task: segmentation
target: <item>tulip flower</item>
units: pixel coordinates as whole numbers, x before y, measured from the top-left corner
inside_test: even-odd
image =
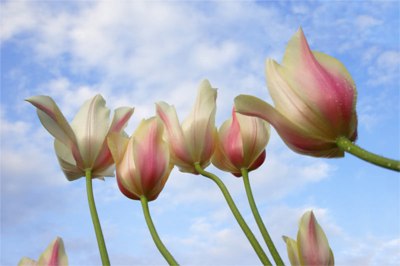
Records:
[[[269,125],[261,119],[254,117],[246,116],[236,113],[234,109],[232,113],[232,118],[224,122],[218,131],[218,135],[216,149],[211,162],[218,168],[224,171],[230,172],[236,176],[241,176],[241,169],[253,170],[261,166],[265,159],[265,148],[269,139]]]
[[[111,134],[108,138],[108,142],[111,152],[116,164],[117,182],[122,193],[129,198],[135,200],[140,200],[148,228],[157,247],[166,260],[171,265],[178,265],[176,261],[164,245],[161,240],[156,230],[149,211],[148,201],[155,200],[162,190],[174,165],[170,161],[170,156],[168,144],[163,140],[164,126],[161,120],[157,117],[153,117],[142,121],[132,136],[128,138],[119,134]]]
[[[299,230],[297,236],[297,241],[285,236],[283,237],[285,242],[286,242],[289,259],[292,265],[319,266],[323,266],[334,265],[334,257],[326,236],[324,232],[318,223],[312,211],[307,211],[302,217],[300,221]]]
[[[110,111],[105,105],[105,101],[101,95],[98,95],[85,102],[71,123],[69,124],[53,99],[47,96],[34,96],[26,100],[37,107],[37,113],[42,124],[55,139],[54,144],[56,154],[61,167],[68,180],[72,181],[85,176],[88,201],[92,219],[98,243],[100,253],[103,265],[110,265],[109,259],[96,208],[93,193],[92,182],[92,178],[102,178],[106,176],[114,176],[114,162],[107,144],[107,135],[114,134],[124,135],[123,130],[127,123],[133,112],[133,108],[123,107],[116,109],[111,124],[109,120]]]
[[[357,136],[357,118],[355,108],[357,95],[354,81],[344,66],[336,59],[328,55],[319,52],[311,51],[302,30],[300,28],[289,42],[281,65],[268,58],[266,70],[268,88],[275,105],[275,109],[267,103],[255,97],[244,95],[238,96],[235,101],[236,110],[240,113],[259,117],[271,123],[288,146],[298,153],[319,157],[344,157],[344,151],[338,147],[336,142],[339,137],[345,137],[354,142]]]
[[[133,108],[123,107],[116,109],[110,125],[109,118],[110,111],[105,105],[105,101],[101,95],[98,95],[85,102],[71,123],[69,124],[53,99],[47,96],[34,96],[26,100],[37,107],[37,113],[42,124],[55,139],[54,145],[56,154],[61,167],[68,180],[72,181],[84,176],[86,170],[91,170],[92,177],[114,176],[113,161],[106,140],[107,136],[112,133],[117,133],[121,134],[133,112]]]
[[[41,255],[38,261],[36,261],[26,257],[23,257],[18,264],[18,266],[67,266],[68,264],[68,259],[66,254],[65,251],[63,240],[59,237],[57,237],[46,249]]]
[[[164,126],[161,121],[156,117],[142,121],[130,139],[119,134],[112,134],[108,139],[108,143],[113,157],[116,163],[117,182],[122,193],[129,198],[139,201],[141,196],[145,196],[149,200],[155,200],[163,188],[168,178],[173,166],[170,162],[170,157],[168,145],[163,139]]]
[[[214,152],[217,131],[215,125],[216,99],[217,93],[216,89],[213,89],[208,81],[204,80],[200,85],[196,101],[191,113],[184,121],[181,126],[174,107],[164,102],[160,102],[156,104],[157,115],[161,118],[165,126],[168,139],[170,146],[170,150],[173,163],[179,167],[181,172],[197,173],[193,164],[199,163],[203,169],[210,164],[210,159]]]

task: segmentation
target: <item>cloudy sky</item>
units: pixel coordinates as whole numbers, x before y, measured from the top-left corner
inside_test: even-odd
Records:
[[[242,93],[254,95],[271,102],[265,83],[264,62],[269,57],[281,61],[287,41],[302,26],[312,49],[332,55],[344,63],[356,82],[358,93],[357,109],[359,121],[359,145],[369,150],[394,158],[400,158],[399,94],[400,82],[400,6],[398,1],[328,1],[324,2],[194,1],[149,1],[5,1],[1,0],[1,105],[0,110],[1,142],[1,265],[15,265],[22,256],[37,258],[53,238],[60,235],[64,240],[71,265],[99,265],[100,259],[87,205],[84,179],[68,182],[59,168],[53,149],[53,139],[41,125],[32,106],[23,101],[29,96],[41,94],[52,96],[70,121],[83,102],[99,92],[104,96],[110,109],[122,106],[134,106],[135,112],[126,131],[131,134],[141,119],[154,115],[154,103],[161,100],[176,105],[181,120],[189,113],[200,81],[206,77],[218,91],[217,126],[229,117],[234,97]],[[299,218],[305,210],[313,209],[328,237],[338,265],[400,265],[400,174],[370,165],[349,155],[341,159],[321,159],[302,156],[289,150],[272,129],[265,165],[250,175],[259,209],[282,256],[287,260],[282,235],[295,237]],[[183,265],[258,265],[259,261],[228,209],[217,187],[204,177],[184,174],[174,169],[164,190],[156,201],[149,203],[160,236],[177,260]],[[93,181],[95,196],[112,265],[156,265],[166,264],[151,240],[138,202],[127,199],[119,191],[113,178]],[[210,167],[226,183],[249,225],[257,231],[245,197],[242,180]]]

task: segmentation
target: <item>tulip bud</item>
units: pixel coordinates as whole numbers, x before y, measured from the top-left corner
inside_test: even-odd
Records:
[[[265,148],[268,142],[270,133],[268,123],[259,118],[241,115],[232,110],[232,118],[224,122],[218,131],[217,146],[214,154],[212,158],[212,163],[218,168],[224,171],[230,172],[236,176],[241,176],[241,169],[253,170],[261,166],[265,159]]]
[[[68,264],[68,259],[66,254],[65,251],[63,240],[59,237],[57,237],[46,249],[41,255],[38,261],[38,262],[26,257],[22,258],[18,264],[18,266],[67,266]]]
[[[164,127],[161,121],[156,117],[142,121],[130,139],[119,134],[113,134],[108,137],[108,142],[111,152],[116,164],[117,183],[122,193],[129,198],[139,201],[141,196],[145,196],[150,201],[156,199],[163,188],[173,167],[170,163],[170,157],[168,145],[163,139],[163,135]]]
[[[241,95],[236,98],[235,105],[238,112],[249,115],[257,116],[271,123],[288,146],[293,150],[299,153],[319,157],[344,157],[344,152],[337,147],[336,140],[340,137],[346,137],[352,141],[356,140],[357,132],[357,118],[355,109],[356,99],[356,90],[354,82],[345,67],[336,59],[328,55],[310,50],[303,32],[300,28],[289,42],[281,65],[272,60],[268,59],[266,69],[268,89],[275,104],[275,108],[260,99],[251,96]]]
[[[299,230],[297,236],[297,241],[284,236],[284,241],[286,242],[288,255],[291,265],[320,266],[327,266],[334,265],[334,257],[326,236],[324,232],[316,220],[312,211],[307,211],[302,217],[300,221]]]
[[[116,109],[111,124],[109,120],[110,111],[105,105],[105,101],[101,95],[98,95],[85,102],[71,123],[69,124],[53,99],[47,96],[34,96],[26,100],[37,107],[37,113],[42,124],[55,139],[54,145],[56,154],[61,167],[68,180],[72,181],[84,176],[87,169],[91,169],[93,177],[101,178],[105,176],[114,176],[113,161],[106,140],[107,136],[113,133],[123,134],[123,130],[127,123],[133,112],[133,108],[123,107]]]
[[[157,114],[163,122],[166,128],[166,133],[170,147],[170,150],[173,163],[177,165],[182,172],[197,173],[194,167],[194,163],[199,163],[203,169],[207,167],[214,152],[217,131],[215,127],[216,98],[217,94],[216,89],[213,89],[208,81],[204,80],[200,85],[196,101],[191,113],[184,121],[181,126],[174,107],[164,102],[160,102],[156,104]]]

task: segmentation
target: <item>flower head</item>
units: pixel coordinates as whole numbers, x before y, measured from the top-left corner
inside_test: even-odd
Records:
[[[26,100],[37,108],[37,113],[42,124],[55,139],[54,144],[56,154],[61,167],[68,180],[72,181],[81,177],[85,176],[85,170],[91,169],[93,177],[113,176],[113,161],[108,147],[106,141],[107,136],[113,133],[123,134],[123,130],[127,123],[133,112],[133,108],[123,107],[116,109],[111,124],[109,120],[110,111],[105,105],[105,101],[100,94],[85,102],[71,123],[69,124],[53,99],[47,96],[34,96]]]
[[[324,232],[316,220],[312,211],[307,211],[302,217],[300,221],[299,230],[297,236],[297,241],[285,236],[283,237],[285,242],[286,242],[289,259],[292,265],[319,266],[327,266],[334,265],[334,257],[326,236]]]
[[[288,146],[298,153],[320,157],[344,157],[344,152],[337,147],[336,141],[338,137],[346,137],[354,141],[357,135],[357,118],[355,110],[356,98],[356,91],[354,82],[345,67],[336,59],[328,55],[310,50],[303,32],[300,28],[289,42],[281,65],[268,58],[266,68],[268,88],[276,108],[255,97],[244,95],[238,96],[235,101],[235,105],[238,112],[249,115],[257,116],[271,123]]]
[[[26,257],[23,257],[18,264],[18,266],[67,266],[68,264],[68,259],[66,254],[65,251],[63,240],[59,237],[58,237],[54,240],[53,240],[43,253],[41,255],[38,261],[36,261]]]
[[[129,198],[139,200],[141,196],[145,196],[149,201],[156,199],[163,188],[168,178],[173,166],[170,162],[170,157],[168,145],[163,139],[164,126],[157,116],[142,121],[130,139],[119,134],[113,134],[109,136],[108,141],[111,152],[116,164],[116,170],[118,186],[123,194]]]
[[[213,89],[208,81],[204,80],[200,85],[196,101],[191,113],[184,121],[181,126],[174,107],[164,102],[160,102],[156,104],[157,114],[163,122],[165,126],[173,163],[177,165],[182,172],[196,173],[194,166],[195,163],[199,163],[203,169],[209,165],[211,157],[214,152],[217,131],[215,125],[215,118],[217,90]]]
[[[260,118],[242,115],[237,113],[233,109],[232,114],[232,118],[224,122],[218,131],[218,135],[215,153],[212,158],[212,163],[219,169],[230,172],[236,176],[241,176],[241,169],[253,170],[261,166],[265,159],[265,148],[269,139],[269,124],[264,121]]]

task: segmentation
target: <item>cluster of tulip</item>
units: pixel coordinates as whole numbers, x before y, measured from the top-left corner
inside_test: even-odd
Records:
[[[236,98],[231,118],[223,123],[218,131],[215,125],[216,102],[217,92],[206,79],[200,85],[196,101],[190,115],[180,124],[175,107],[164,102],[156,103],[156,116],[142,121],[131,137],[126,136],[124,129],[133,112],[133,108],[123,107],[116,109],[111,124],[109,120],[110,110],[106,107],[104,99],[98,95],[84,103],[74,120],[69,124],[53,100],[46,96],[35,96],[26,100],[36,107],[41,123],[55,137],[54,146],[59,163],[68,180],[72,181],[86,176],[88,200],[103,266],[110,264],[95,205],[92,188],[92,179],[115,175],[120,191],[128,198],[141,201],[145,218],[155,244],[168,263],[173,266],[179,264],[166,248],[157,233],[150,215],[148,202],[156,199],[166,183],[173,167],[177,166],[182,172],[202,175],[215,182],[223,194],[234,216],[263,264],[273,265],[240,213],[223,182],[215,175],[204,170],[210,163],[222,170],[242,178],[252,212],[276,265],[285,265],[272,241],[257,209],[250,186],[248,172],[258,168],[265,160],[265,149],[270,136],[269,123],[273,126],[289,148],[299,153],[317,157],[343,157],[345,152],[349,152],[367,161],[396,171],[400,171],[400,162],[370,153],[353,144],[357,136],[356,91],[353,80],[343,65],[334,58],[322,53],[311,51],[301,28],[288,43],[282,65],[268,59],[266,72],[269,90],[275,107],[253,96],[241,95]],[[324,232],[317,222],[312,211],[307,211],[301,219],[296,241],[284,236],[291,265],[334,265],[333,255]],[[67,265],[67,260],[61,238],[57,238],[40,257],[39,263],[24,257],[19,265]]]

